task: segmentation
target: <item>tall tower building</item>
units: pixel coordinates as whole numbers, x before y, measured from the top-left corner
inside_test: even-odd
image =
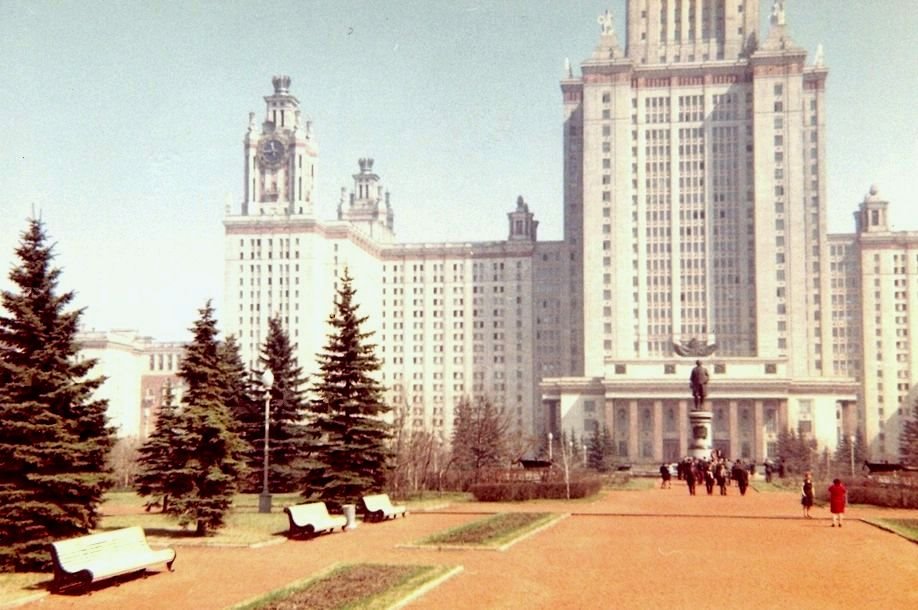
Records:
[[[300,365],[307,374],[316,374],[316,354],[323,350],[338,279],[346,268],[354,279],[356,298],[383,364],[378,377],[386,389],[386,401],[402,411],[409,429],[431,431],[445,443],[451,438],[454,408],[459,401],[489,399],[505,414],[512,426],[527,436],[544,427],[538,383],[541,376],[578,374],[579,343],[572,341],[567,325],[572,309],[570,294],[577,292],[569,249],[561,242],[537,242],[537,221],[522,196],[507,215],[508,237],[505,241],[407,244],[395,242],[394,211],[372,158],[360,158],[350,194],[343,188],[335,220],[316,219],[312,209],[317,150],[310,123],[301,117],[298,100],[289,93],[290,77],[273,78],[274,94],[266,97],[266,116],[259,129],[252,114],[245,138],[245,196],[238,210],[228,210],[225,219],[225,299],[223,321],[226,334],[238,337],[244,363],[256,369],[270,318],[278,317],[289,332]]]
[[[265,117],[259,129],[256,123],[254,111],[249,116],[249,125],[244,141],[245,168],[243,214],[310,214],[312,210],[317,150],[313,138],[311,122],[302,117],[297,98],[289,93],[290,76],[275,76],[272,80],[275,93],[264,98],[266,106]]]
[[[583,370],[593,389],[564,390],[569,381],[547,382],[548,411],[558,414],[555,426],[577,428],[580,392],[591,402],[604,401],[608,423],[621,416],[620,447],[629,456],[660,460],[683,456],[687,367],[698,357],[715,358],[714,383],[721,401],[715,404],[715,444],[733,456],[764,457],[774,448],[774,433],[762,432],[769,417],[775,431],[789,424],[834,442],[836,403],[855,400],[853,384],[832,376],[831,326],[822,323],[829,297],[828,256],[826,237],[824,95],[827,72],[820,57],[808,66],[805,53],[790,37],[782,1],[774,1],[767,36],[759,38],[759,1],[628,0],[627,46],[622,49],[610,13],[600,16],[600,41],[577,77],[570,70],[561,82],[565,115],[565,239],[582,256]],[[742,379],[757,384],[759,378],[783,387],[756,394],[723,386]],[[797,425],[803,417],[822,423]]]

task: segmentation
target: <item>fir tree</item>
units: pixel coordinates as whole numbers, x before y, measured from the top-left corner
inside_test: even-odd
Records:
[[[260,477],[262,461],[261,446],[264,428],[263,412],[264,408],[263,392],[259,391],[258,383],[242,361],[239,344],[235,337],[230,335],[219,345],[218,354],[225,378],[225,404],[231,417],[231,427],[243,443],[243,454],[246,468],[240,472],[239,484],[242,491],[253,492],[260,489]]]
[[[918,466],[918,400],[913,400],[910,406],[912,412],[904,420],[900,437],[900,458],[905,464],[913,466]]]
[[[834,457],[836,472],[851,473],[852,449],[852,444],[849,435],[842,435],[839,440]],[[867,460],[867,452],[862,433],[859,429],[854,436],[853,452],[854,470],[855,474],[860,469],[862,464]]]
[[[43,223],[32,218],[15,252],[19,260],[8,276],[19,292],[3,291],[2,302],[5,313],[0,319],[0,508],[0,571],[47,569],[50,565],[49,543],[55,540],[85,534],[97,525],[99,503],[112,482],[106,458],[114,442],[113,431],[106,425],[106,401],[91,397],[104,378],[86,378],[96,361],[90,359],[78,361],[75,339],[82,310],[64,311],[74,298],[73,292],[56,295],[60,270],[52,267],[53,246],[47,244]]]
[[[218,352],[217,330],[212,307],[209,300],[191,329],[194,338],[186,349],[179,372],[186,388],[178,415],[178,426],[182,433],[180,441],[173,450],[174,468],[168,477],[165,492],[171,497],[167,513],[178,517],[181,524],[195,523],[197,535],[204,535],[222,526],[237,487],[237,481],[244,468],[244,444],[232,430],[232,421],[225,403],[227,399],[225,370]]]
[[[313,437],[306,424],[307,402],[302,388],[306,381],[297,362],[293,347],[279,317],[269,319],[268,334],[263,345],[260,360],[261,365],[273,373],[273,382],[270,389],[269,430],[269,487],[272,492],[286,493],[294,490],[302,478],[305,466],[305,460]],[[252,443],[258,453],[263,456],[264,440],[263,435]]]
[[[602,473],[609,471],[612,467],[615,454],[611,436],[607,427],[604,426],[592,435],[587,450],[587,461],[588,467]]]
[[[313,444],[313,452],[304,477],[304,497],[322,499],[334,508],[344,503],[354,503],[364,494],[379,491],[383,488],[388,457],[387,444],[390,437],[390,427],[382,418],[391,409],[382,401],[382,387],[372,376],[381,366],[375,354],[375,345],[368,342],[372,334],[360,331],[366,317],[358,317],[351,277],[346,270],[336,291],[335,308],[328,321],[332,328],[323,351],[318,356],[320,374],[314,385],[315,398],[308,405],[317,439]]]
[[[141,470],[135,479],[135,489],[139,495],[146,497],[160,498],[163,513],[168,512],[168,493],[169,481],[175,467],[176,461],[173,453],[182,441],[182,431],[178,428],[179,420],[171,382],[167,381],[164,387],[164,397],[158,412],[154,429],[139,451],[138,462]],[[148,511],[153,502],[147,505]]]

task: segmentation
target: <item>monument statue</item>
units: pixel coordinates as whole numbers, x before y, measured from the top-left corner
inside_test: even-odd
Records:
[[[693,410],[703,410],[705,399],[707,395],[707,386],[709,379],[709,375],[707,370],[702,364],[700,360],[696,360],[696,365],[692,370],[690,376],[690,385],[694,402]]]

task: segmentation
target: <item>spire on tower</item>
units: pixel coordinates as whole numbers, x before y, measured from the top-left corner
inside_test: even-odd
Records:
[[[272,79],[273,87],[274,85],[275,94],[280,95],[284,95],[288,94],[291,82],[291,78],[286,75],[275,75]]]
[[[825,64],[824,53],[823,45],[821,43],[817,45],[814,60],[814,66],[818,68],[822,68]]]

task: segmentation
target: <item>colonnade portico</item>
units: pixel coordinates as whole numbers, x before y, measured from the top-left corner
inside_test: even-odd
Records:
[[[614,443],[617,461],[642,464],[676,461],[688,455],[691,436],[689,417],[693,405],[688,382],[691,365],[679,362],[618,366],[612,370],[626,373],[599,378],[559,378],[543,380],[541,387],[547,432],[557,435],[564,431],[588,438],[606,426]],[[791,429],[816,440],[820,448],[834,449],[849,420],[845,410],[856,402],[857,386],[848,379],[837,379],[796,381],[783,375],[783,362],[750,360],[718,364],[717,369],[726,373],[712,375],[704,410],[712,413],[712,446],[731,458],[758,462],[777,457],[778,436],[782,431]]]
[[[637,462],[658,462],[679,460],[689,454],[690,431],[689,424],[690,400],[631,398],[606,398],[606,411],[614,415],[605,422],[614,441],[618,456]],[[713,430],[713,446],[732,458],[753,459],[760,462],[774,453],[774,447],[769,448],[769,443],[776,443],[779,432],[788,426],[788,400],[757,400],[719,399],[709,401],[709,410],[714,413]],[[556,420],[555,433],[561,429],[571,430],[573,426],[565,426]],[[590,430],[583,431],[590,435]]]

